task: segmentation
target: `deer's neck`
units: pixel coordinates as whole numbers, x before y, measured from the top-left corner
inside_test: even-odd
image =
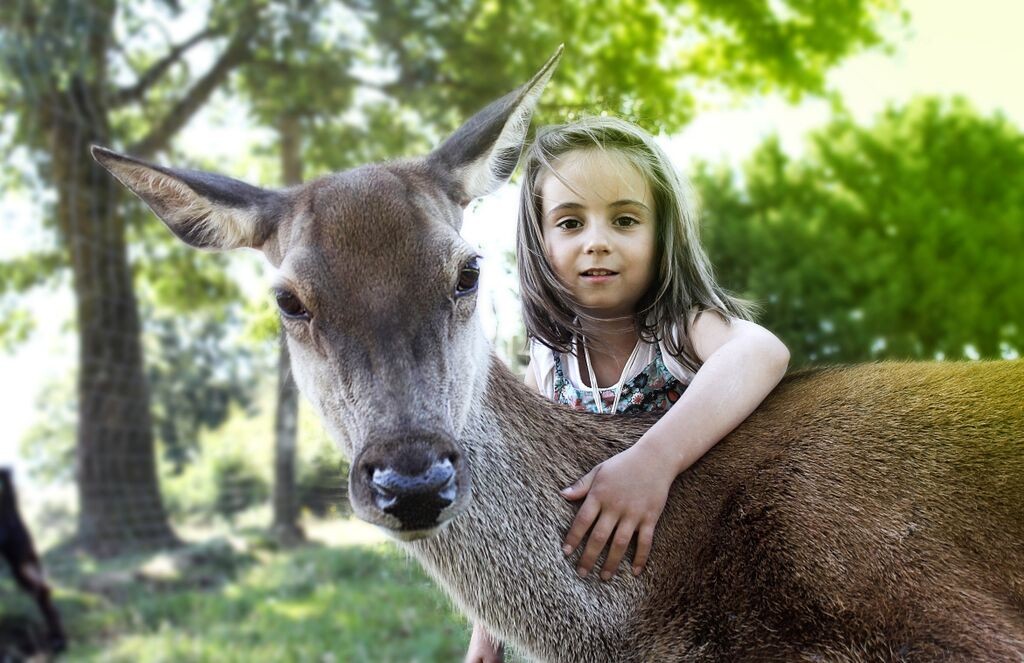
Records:
[[[614,451],[616,443],[623,448],[640,434],[626,424],[621,439],[615,438],[613,420],[601,420],[604,441],[579,430],[580,416],[553,406],[526,389],[497,359],[493,359],[484,397],[470,413],[460,442],[473,476],[473,504],[435,538],[410,544],[413,551],[466,613],[541,660],[621,660],[622,632],[647,591],[642,582],[622,572],[611,582],[576,577],[574,562],[563,555],[560,545],[576,509],[557,493]],[[597,419],[585,418],[592,427]]]

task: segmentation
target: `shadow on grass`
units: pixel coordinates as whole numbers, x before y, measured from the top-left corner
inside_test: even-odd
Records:
[[[71,636],[67,661],[353,661],[461,661],[468,639],[468,628],[414,562],[386,544],[321,547],[311,546],[286,550],[260,547],[241,551],[231,545],[208,543],[164,556],[108,560],[97,566],[84,565],[60,579],[56,598]]]

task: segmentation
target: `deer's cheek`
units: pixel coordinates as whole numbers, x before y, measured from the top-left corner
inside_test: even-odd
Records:
[[[307,354],[317,361],[323,361],[327,356],[329,349],[329,345],[318,327],[317,318],[309,321],[294,319],[289,319],[281,317],[282,325],[289,342],[289,349],[292,354]]]
[[[476,311],[478,296],[478,292],[473,293],[454,300],[451,317],[453,322],[457,324],[463,324],[472,319]]]

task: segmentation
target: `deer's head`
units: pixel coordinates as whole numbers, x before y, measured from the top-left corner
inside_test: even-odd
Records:
[[[247,247],[261,250],[277,270],[272,288],[286,333],[296,383],[351,461],[350,494],[357,515],[409,539],[428,535],[467,507],[471,496],[471,473],[458,442],[472,404],[483,389],[489,364],[487,347],[475,315],[478,267],[475,251],[459,235],[463,209],[472,199],[490,193],[510,176],[518,160],[534,106],[559,57],[561,48],[529,82],[486,107],[425,158],[359,167],[285,190],[267,190],[219,175],[157,166],[95,146],[93,157],[152,208],[176,236],[198,249],[223,250]]]

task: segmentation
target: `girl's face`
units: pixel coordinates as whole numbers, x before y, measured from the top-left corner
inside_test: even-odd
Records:
[[[589,150],[570,151],[552,163],[557,177],[549,171],[541,175],[538,188],[542,202],[542,229],[547,257],[554,271],[588,314],[603,318],[632,316],[639,301],[651,286],[656,269],[655,261],[656,215],[651,191],[641,173],[623,156],[613,151]]]

